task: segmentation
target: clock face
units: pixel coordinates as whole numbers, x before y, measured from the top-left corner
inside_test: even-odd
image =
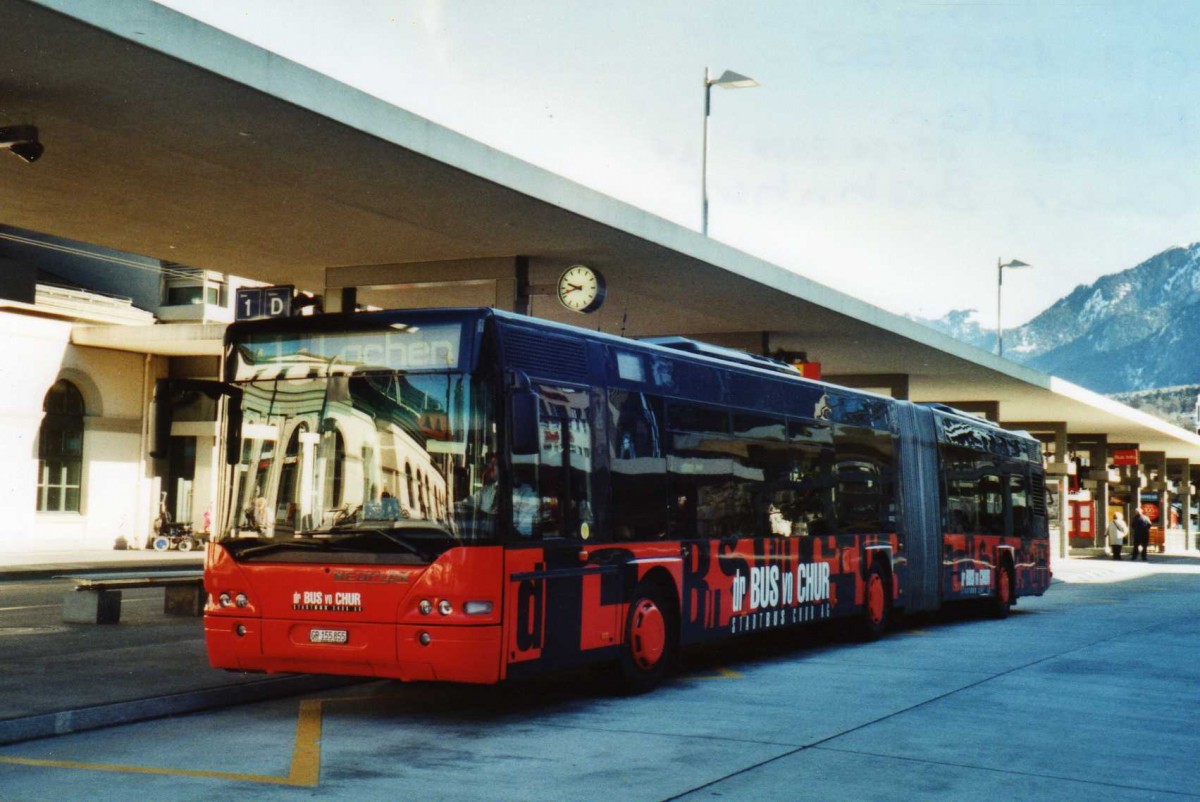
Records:
[[[583,265],[575,265],[566,269],[559,278],[557,290],[560,302],[567,308],[577,312],[588,313],[597,310],[604,302],[606,291],[604,279],[597,271]]]

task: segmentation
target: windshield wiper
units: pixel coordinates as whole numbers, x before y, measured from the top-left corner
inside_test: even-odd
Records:
[[[372,527],[345,531],[331,530],[331,534],[337,536],[337,540],[331,542],[344,549],[347,542],[367,536],[374,535],[380,536],[386,540],[425,562],[431,562],[432,558],[423,550],[385,528],[379,527]]]
[[[305,550],[327,550],[330,544],[303,540],[290,540],[265,543],[245,548],[238,551],[238,556],[252,556],[269,553],[275,551],[288,549]]]

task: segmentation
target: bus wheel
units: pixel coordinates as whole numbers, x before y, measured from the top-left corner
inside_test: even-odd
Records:
[[[995,592],[990,605],[990,613],[993,618],[1001,619],[1007,616],[1014,602],[1013,595],[1013,584],[1011,570],[1007,564],[1001,564],[997,570]]]
[[[866,583],[866,591],[862,616],[860,620],[860,635],[863,640],[874,640],[881,636],[887,628],[890,609],[888,594],[888,582],[883,572],[878,565],[872,565]]]
[[[641,693],[651,690],[661,682],[672,660],[676,647],[673,609],[664,601],[662,592],[655,585],[645,584],[637,588],[627,616],[620,658],[620,672],[623,688],[630,693]]]

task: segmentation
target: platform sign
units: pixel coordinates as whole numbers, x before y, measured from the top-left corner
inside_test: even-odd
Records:
[[[1111,454],[1112,457],[1111,462],[1114,466],[1130,466],[1139,464],[1139,456],[1138,449],[1129,448],[1123,449],[1114,449]]]
[[[271,318],[290,317],[292,310],[292,300],[294,296],[294,285],[279,285],[268,287],[238,289],[236,295],[236,319],[240,321],[261,318]]]

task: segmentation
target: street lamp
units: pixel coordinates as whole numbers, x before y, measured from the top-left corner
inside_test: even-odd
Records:
[[[1003,357],[1003,343],[1001,307],[1002,299],[1003,270],[1006,268],[1014,269],[1021,268],[1030,268],[1032,265],[1016,259],[1011,260],[1005,263],[998,259],[998,282],[997,305],[997,355]]]
[[[709,122],[711,103],[711,89],[713,85],[728,89],[754,88],[759,86],[758,82],[753,79],[735,72],[727,70],[715,79],[710,78],[709,68],[706,67],[704,79],[705,92],[703,138],[702,167],[702,233],[707,237],[708,226],[707,162],[708,158]]]

